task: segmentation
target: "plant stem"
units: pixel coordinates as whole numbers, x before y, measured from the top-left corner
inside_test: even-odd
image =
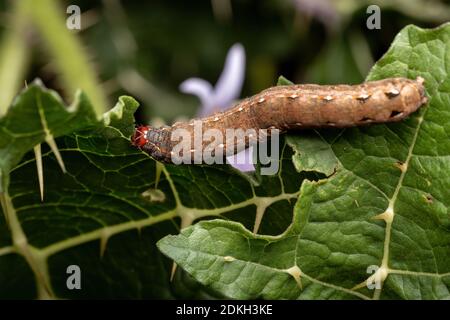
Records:
[[[62,7],[54,0],[21,0],[20,3],[26,9],[29,16],[46,44],[56,66],[60,73],[61,79],[66,92],[72,93],[79,89],[83,90],[89,97],[96,111],[99,116],[108,109],[108,105],[107,99],[99,84],[93,67],[90,62],[86,51],[77,36],[69,30],[66,26],[65,16],[66,10]]]
[[[16,2],[11,13],[11,25],[10,29],[5,30],[4,34],[0,43],[0,86],[1,90],[0,101],[0,116],[5,114],[13,99],[25,82],[24,76],[30,59],[30,54],[27,47],[25,35],[26,27],[26,18],[23,10],[19,10]]]

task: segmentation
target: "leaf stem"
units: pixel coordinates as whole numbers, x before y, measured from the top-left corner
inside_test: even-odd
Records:
[[[30,59],[30,53],[27,47],[25,29],[26,31],[26,17],[22,6],[17,6],[18,2],[15,1],[10,18],[11,27],[5,31],[0,43],[0,88],[2,88],[0,99],[0,116],[5,114],[13,99],[23,84],[27,66]]]
[[[86,51],[77,37],[67,29],[64,17],[65,10],[54,0],[42,0],[38,1],[30,0],[22,0],[20,4],[28,14],[41,36],[54,60],[55,65],[59,71],[63,85],[66,90],[70,94],[78,89],[84,90],[91,101],[98,116],[107,110],[108,103],[107,99],[98,83],[94,69],[90,62]]]

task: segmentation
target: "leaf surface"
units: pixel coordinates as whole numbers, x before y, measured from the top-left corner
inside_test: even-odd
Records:
[[[254,235],[238,223],[220,220],[204,221],[182,231],[179,235],[168,236],[158,242],[159,248],[201,283],[211,287],[229,297],[243,299],[263,298],[270,299],[448,299],[450,279],[450,175],[450,86],[449,67],[450,25],[446,24],[436,29],[426,30],[411,26],[404,28],[397,36],[388,52],[372,69],[367,80],[376,80],[392,77],[424,78],[430,103],[405,121],[399,123],[341,130],[322,130],[288,136],[287,141],[294,151],[293,162],[298,172],[319,172],[329,177],[317,182],[304,180],[294,211],[293,224],[279,236]]]

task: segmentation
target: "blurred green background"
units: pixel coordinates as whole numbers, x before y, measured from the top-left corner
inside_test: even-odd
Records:
[[[49,87],[58,91],[68,103],[72,102],[75,89],[80,87],[88,93],[99,114],[112,107],[119,96],[125,94],[135,97],[141,104],[137,117],[138,122],[148,122],[160,119],[168,123],[180,117],[193,117],[200,103],[196,97],[180,93],[178,87],[181,82],[190,77],[199,77],[215,84],[221,72],[228,49],[236,42],[243,44],[246,52],[246,75],[241,97],[252,95],[276,83],[278,76],[282,75],[297,83],[357,83],[363,81],[372,64],[386,51],[398,31],[408,24],[415,24],[422,27],[433,27],[450,20],[450,6],[447,1],[429,0],[393,0],[389,1],[337,0],[202,0],[195,1],[175,0],[124,1],[114,0],[93,1],[28,0],[0,1],[1,27],[0,50],[0,114],[4,113],[15,95],[28,83],[38,76]],[[366,27],[367,7],[370,3],[381,7],[381,29],[370,30]],[[67,9],[68,5],[78,5],[81,10],[81,30],[66,29]]]

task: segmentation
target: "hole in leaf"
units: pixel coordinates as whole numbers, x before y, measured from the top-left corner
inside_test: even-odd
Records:
[[[430,204],[433,203],[433,198],[430,194],[427,194],[426,196],[425,194],[425,198],[426,202]]]

